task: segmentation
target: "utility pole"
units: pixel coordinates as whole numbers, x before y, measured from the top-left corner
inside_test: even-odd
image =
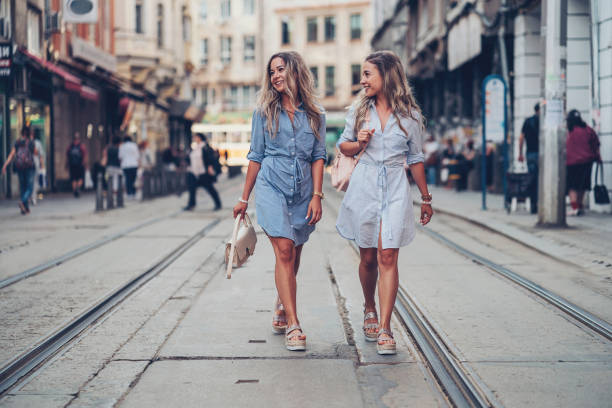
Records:
[[[543,116],[540,122],[539,191],[538,225],[546,227],[566,227],[565,198],[566,174],[565,161],[565,149],[566,129],[564,124],[566,99],[567,34],[567,0],[544,0],[542,4],[542,22],[541,33],[544,43],[545,63],[543,77],[543,85],[545,102],[543,106]]]

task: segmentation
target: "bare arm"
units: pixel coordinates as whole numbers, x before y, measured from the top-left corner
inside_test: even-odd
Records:
[[[10,164],[13,159],[15,155],[15,148],[13,147],[2,168],[2,174],[5,174],[7,166]]]
[[[523,152],[524,134],[522,131],[519,137],[519,155],[518,160],[522,162],[523,160],[524,162]]]
[[[258,173],[261,167],[261,163],[253,161],[249,161],[245,182],[241,199],[245,201],[248,201],[252,190],[255,184]],[[238,202],[233,210],[233,214],[234,218],[239,214],[243,217],[249,204],[242,202]]]
[[[426,180],[424,162],[419,162],[409,166],[412,176],[416,183],[422,196],[428,196],[429,194]],[[434,213],[430,204],[421,203],[421,214],[420,221],[422,225],[426,225],[431,219]]]
[[[313,193],[322,193],[322,187],[324,167],[324,159],[319,159],[312,163],[311,167],[311,171],[313,182]],[[321,219],[322,215],[321,196],[313,194],[312,198],[309,204],[306,217],[307,219],[310,217],[309,225],[314,225]]]
[[[375,129],[363,129],[358,132],[357,141],[345,142],[341,143],[339,147],[341,152],[347,156],[354,156],[366,147],[374,133]]]

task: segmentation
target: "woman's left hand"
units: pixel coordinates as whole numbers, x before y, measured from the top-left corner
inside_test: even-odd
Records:
[[[321,219],[322,215],[322,211],[321,198],[317,196],[313,196],[309,204],[307,212],[306,219],[311,218],[307,225],[315,225]]]
[[[421,204],[421,214],[420,221],[423,226],[429,223],[434,213],[432,208],[430,204]]]

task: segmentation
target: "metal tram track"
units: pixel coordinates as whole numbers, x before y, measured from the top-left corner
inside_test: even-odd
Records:
[[[400,284],[398,291],[394,310],[425,362],[452,406],[459,408],[490,408],[495,407],[487,398],[479,385],[467,374],[467,370],[462,367],[462,363],[457,359],[435,330],[426,317],[419,309],[409,293]],[[351,240],[351,246],[359,256],[359,247]]]
[[[68,323],[40,341],[34,346],[0,368],[0,397],[4,396],[7,391],[19,381],[28,376],[36,369],[82,332],[145,284],[164,270],[195,244],[220,222],[220,218],[216,218],[186,241],[179,245],[155,265],[115,290],[104,298],[87,309]]]
[[[477,254],[461,246],[437,232],[419,226],[420,230],[439,242],[468,258],[474,262],[481,265],[498,274],[536,295],[548,303],[554,306],[574,319],[608,340],[612,340],[612,325],[555,293],[520,275],[507,268]]]

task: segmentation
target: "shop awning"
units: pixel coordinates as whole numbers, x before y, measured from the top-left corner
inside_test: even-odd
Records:
[[[205,112],[196,105],[190,101],[184,100],[173,100],[170,109],[170,115],[172,116],[184,118],[185,120],[193,122],[200,122]]]
[[[81,86],[80,94],[82,98],[90,100],[96,102],[99,100],[99,92],[95,89],[84,85]]]
[[[37,63],[41,66],[47,69],[53,73],[61,77],[64,81],[64,87],[68,90],[81,93],[81,81],[77,76],[73,75],[61,68],[57,65],[49,61],[44,60],[41,58],[31,53],[25,49],[21,48],[19,51],[26,56]]]

